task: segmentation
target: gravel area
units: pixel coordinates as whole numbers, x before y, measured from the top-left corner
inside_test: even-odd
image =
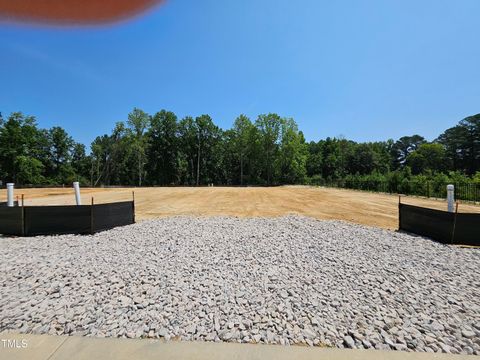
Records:
[[[288,216],[279,218],[175,217],[152,220],[90,236],[71,235],[28,238],[1,238],[0,329],[32,333],[66,334],[105,337],[150,337],[171,340],[193,340],[291,344],[473,354],[480,355],[480,250],[442,245],[420,237],[336,221],[322,221],[300,216]]]

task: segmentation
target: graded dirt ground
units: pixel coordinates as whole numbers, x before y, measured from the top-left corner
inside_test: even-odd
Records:
[[[355,223],[391,229],[398,229],[398,196],[342,189],[302,186],[282,186],[278,187],[169,187],[143,188],[81,188],[82,204],[90,204],[92,196],[95,203],[100,203],[130,200],[135,191],[136,217],[138,221],[153,218],[180,215],[208,216],[273,217],[291,214],[298,214],[321,219],[338,219]],[[33,189],[15,189],[15,196],[25,195],[25,205],[62,205],[75,203],[73,188],[35,188]],[[409,197],[401,197],[404,203],[439,209],[446,209],[446,201]],[[459,204],[459,212],[473,212],[480,213],[480,206],[469,204]],[[7,191],[3,190],[0,195],[0,201],[5,201]]]

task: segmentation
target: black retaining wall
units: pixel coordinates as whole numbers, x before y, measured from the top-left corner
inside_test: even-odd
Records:
[[[123,202],[103,204],[72,206],[41,206],[9,207],[0,207],[0,234],[8,235],[27,236],[61,234],[90,234],[120,226],[131,224],[135,222],[134,209],[134,201]]]
[[[454,213],[404,204],[399,204],[399,229],[409,232],[428,237],[445,244],[459,244],[480,246],[480,214],[468,213]]]

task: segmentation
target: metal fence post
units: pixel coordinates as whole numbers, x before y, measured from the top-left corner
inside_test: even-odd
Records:
[[[132,192],[132,218],[134,224],[135,222],[135,194],[133,190]]]
[[[401,230],[401,196],[399,193],[399,200],[398,204],[399,214],[399,222],[398,229]]]
[[[90,216],[90,220],[91,234],[94,234],[94,203],[94,199],[92,196],[91,201]]]
[[[455,236],[456,225],[458,210],[458,202],[457,200],[456,204],[454,216],[454,220],[453,224],[452,233],[451,243],[454,244]]]
[[[21,227],[22,227],[21,231],[21,235],[24,236],[26,235],[25,222],[25,208],[22,204],[21,217]]]

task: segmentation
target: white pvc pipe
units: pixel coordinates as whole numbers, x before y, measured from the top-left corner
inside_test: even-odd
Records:
[[[447,186],[447,196],[448,208],[448,212],[454,213],[454,185],[450,184],[448,185]]]
[[[81,201],[80,190],[79,182],[73,182],[73,186],[75,191],[75,195],[76,203],[77,205],[81,205]]]
[[[9,207],[13,207],[14,205],[14,183],[7,183],[7,206]]]

